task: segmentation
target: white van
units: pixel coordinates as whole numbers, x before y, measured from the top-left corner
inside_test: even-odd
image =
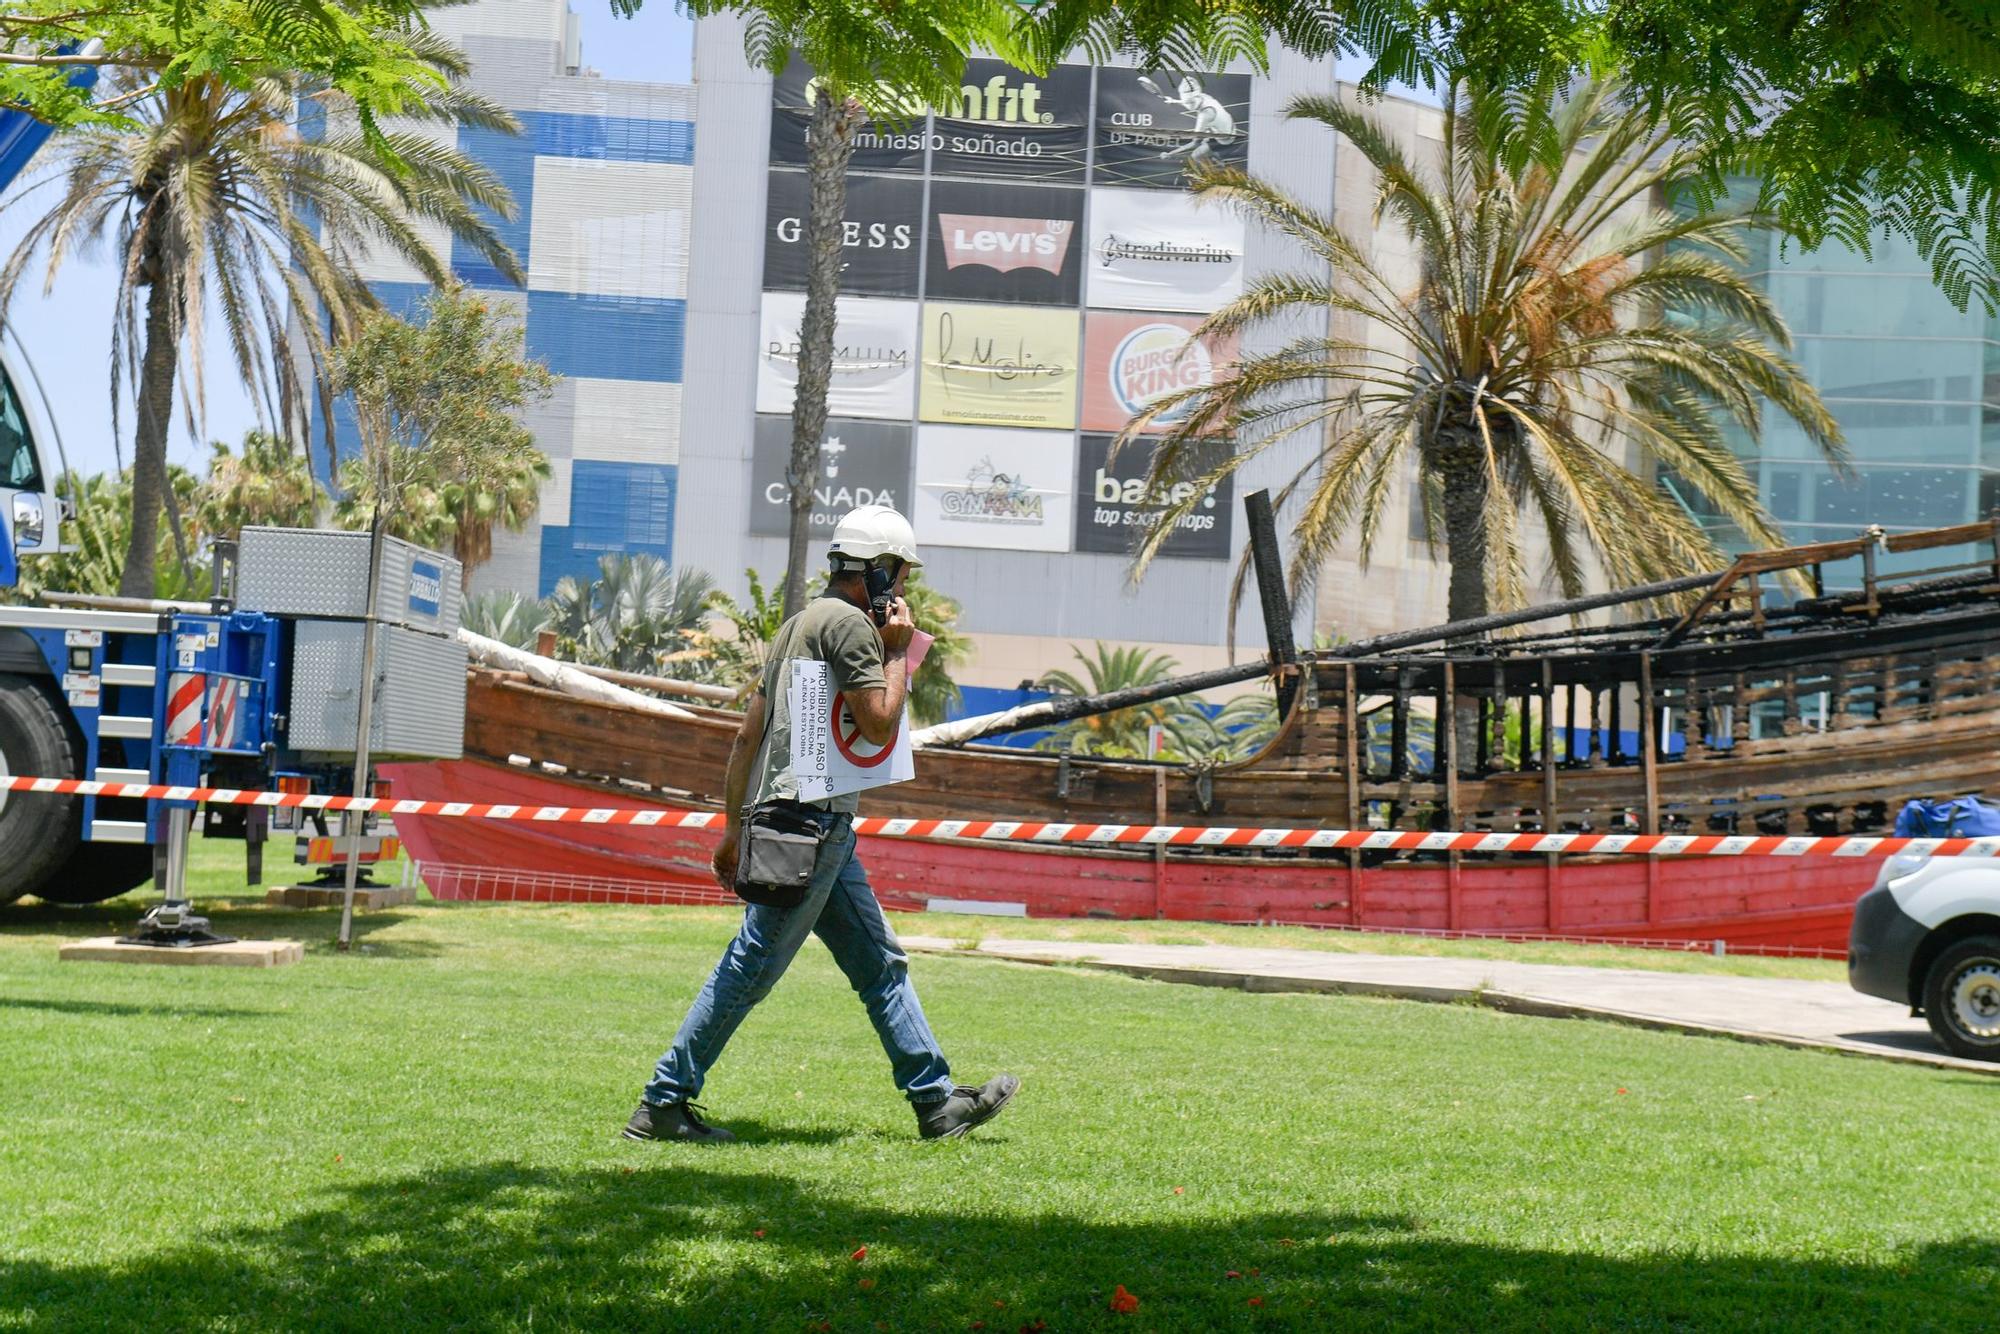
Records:
[[[1955,1055],[1982,1060],[2000,1060],[2000,857],[1948,856],[1906,853],[1887,859],[1873,887],[1857,901],[1848,957],[1849,982],[1858,991],[1911,1006],[1913,1013],[1921,1013],[1940,1042]]]

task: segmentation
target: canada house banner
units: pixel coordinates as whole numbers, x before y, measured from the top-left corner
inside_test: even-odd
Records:
[[[906,421],[911,417],[916,384],[918,303],[844,295],[838,299],[835,341],[828,396],[829,415]],[[805,301],[804,293],[764,292],[762,300],[756,406],[758,412],[790,414],[798,377],[799,332]]]
[[[921,179],[856,175],[848,178],[842,243],[841,292],[906,298],[918,296],[923,186]],[[766,214],[764,288],[805,290],[809,268],[805,232],[808,198],[808,177],[800,171],[771,171]]]
[[[926,425],[919,428],[916,449],[914,526],[919,544],[1029,551],[1066,551],[1070,547],[1072,522],[1072,484],[1076,454],[1075,435],[1063,432]]]
[[[1111,460],[1112,435],[1083,435],[1078,455],[1075,548],[1084,552],[1129,553],[1157,521],[1166,504],[1183,499],[1197,490],[1193,481],[1166,484],[1157,493],[1146,484],[1152,449],[1144,442],[1131,442]],[[1181,519],[1158,553],[1164,557],[1220,560],[1228,557],[1232,503],[1232,482],[1226,477],[1204,495],[1196,508]],[[1197,452],[1192,459],[1194,477],[1220,462],[1229,450],[1227,443],[1218,442]]]
[[[930,234],[925,289],[930,298],[1077,306],[1085,251],[1082,233],[1083,191],[988,183],[934,180],[930,198]]]
[[[819,448],[819,481],[810,515],[810,532],[817,537],[829,536],[842,515],[859,506],[881,503],[908,514],[912,432],[907,423],[829,418]],[[758,415],[754,429],[750,531],[762,534],[783,535],[789,532],[789,489],[785,477],[791,454],[792,420],[789,416]]]
[[[1191,196],[1132,189],[1092,189],[1085,298],[1090,306],[1124,309],[1211,312],[1242,294],[1244,281],[1245,221],[1216,205],[1199,205]]]
[[[1107,67],[1099,70],[1095,120],[1095,179],[1101,183],[1163,188],[1184,188],[1190,165],[1247,168],[1251,79],[1245,74],[1190,74]]]
[[[1084,385],[1080,423],[1085,431],[1119,432],[1131,418],[1171,394],[1212,385],[1237,357],[1236,339],[1196,339],[1193,334],[1202,321],[1200,316],[1089,311],[1085,316]],[[1170,431],[1193,407],[1186,403],[1155,420],[1149,431]]]
[[[929,303],[923,305],[923,365],[919,404],[923,421],[1071,429],[1077,424],[1078,312],[1019,306]]]

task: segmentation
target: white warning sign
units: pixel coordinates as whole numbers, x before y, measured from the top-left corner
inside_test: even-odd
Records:
[[[878,745],[866,739],[840,693],[832,689],[828,663],[800,658],[791,662],[788,701],[791,720],[791,759],[800,801],[813,801],[914,778],[914,766],[907,711],[890,743]],[[908,653],[908,670],[914,674],[931,639],[919,633]]]

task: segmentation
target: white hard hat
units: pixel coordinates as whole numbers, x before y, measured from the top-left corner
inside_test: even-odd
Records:
[[[852,510],[839,521],[831,540],[828,555],[866,562],[883,555],[893,555],[912,567],[921,566],[912,527],[908,520],[896,510],[886,505],[865,505]]]

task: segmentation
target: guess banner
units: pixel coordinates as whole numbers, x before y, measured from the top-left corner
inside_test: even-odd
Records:
[[[864,297],[840,297],[837,307],[837,326],[828,397],[830,415],[909,420],[916,386],[917,303]],[[767,292],[763,296],[760,329],[760,355],[756,395],[756,411],[790,414],[797,386],[799,334],[805,299],[802,293]]]
[[[1069,549],[1073,509],[1071,485],[1075,456],[1075,437],[1067,432],[924,426],[918,430],[914,524],[919,544],[1038,551],[1063,551]]]
[[[1016,186],[934,180],[931,191],[931,227],[925,286],[929,297],[1077,306],[1084,258],[1082,219],[1084,198],[1081,190],[1024,188]]]
[[[1110,459],[1111,435],[1083,435],[1078,457],[1075,546],[1080,551],[1129,553],[1157,521],[1165,506],[1193,494],[1196,485],[1192,481],[1173,484],[1155,492],[1146,483],[1151,451],[1144,442],[1129,443],[1113,463]],[[1229,556],[1232,482],[1226,477],[1207,493],[1194,511],[1183,517],[1160,550],[1163,557],[1221,560]],[[1228,444],[1219,442],[1192,459],[1197,477],[1227,456]]]
[[[995,60],[968,61],[957,99],[936,108],[930,143],[933,174],[1083,183],[1086,164],[1086,139],[1092,76],[1088,66],[1060,65],[1045,76],[1036,76]]]
[[[918,291],[923,186],[920,179],[855,175],[847,183],[840,291],[874,295],[915,297]],[[771,171],[767,201],[764,273],[764,288],[802,290],[807,286],[808,264],[805,229],[809,193],[807,176],[803,172]]]
[[[1240,74],[1186,74],[1107,67],[1099,70],[1095,123],[1096,153],[1095,179],[1101,183],[1166,188],[1184,187],[1188,166],[1199,164],[1240,168],[1247,166],[1251,77]]]
[[[820,477],[810,518],[811,532],[817,536],[829,535],[837,521],[854,507],[871,504],[887,505],[907,513],[912,431],[906,423],[829,418],[818,456]],[[789,487],[785,479],[791,452],[792,422],[789,416],[758,415],[754,425],[750,532],[782,536],[789,531]]]
[[[807,133],[811,118],[816,79],[812,70],[795,51],[782,73],[774,79],[769,162],[773,166],[807,166]],[[869,122],[856,132],[850,171],[922,173],[928,128],[923,108],[918,107],[906,121],[890,126]]]
[[[1119,432],[1132,417],[1162,398],[1183,390],[1210,385],[1237,356],[1236,339],[1198,340],[1192,335],[1201,322],[1197,316],[1143,315],[1091,311],[1085,318],[1085,374],[1081,421],[1084,430]],[[1188,405],[1176,410],[1172,416],[1159,419],[1148,429],[1163,433],[1187,415]]]
[[[1091,191],[1090,248],[1086,294],[1088,305],[1125,309],[1212,312],[1243,293],[1245,221],[1217,206],[1199,206],[1191,197],[1143,190],[1101,189]]]
[[[924,421],[990,424],[1072,429],[1077,421],[1077,360],[1078,316],[1077,312],[1013,306],[926,303],[924,310],[924,350],[919,412]]]

